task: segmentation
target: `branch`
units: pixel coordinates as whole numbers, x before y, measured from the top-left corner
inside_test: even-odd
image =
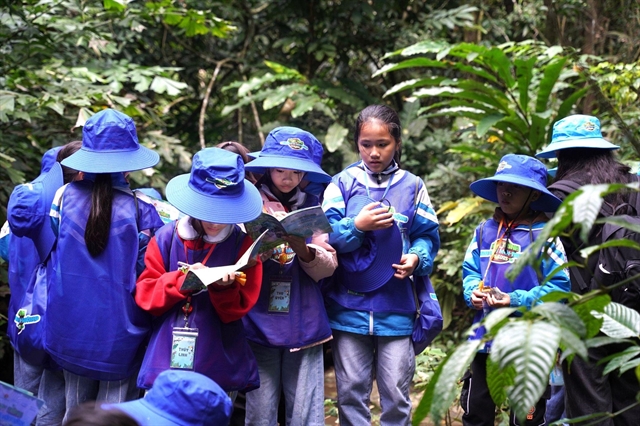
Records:
[[[211,92],[214,84],[222,66],[230,60],[227,58],[218,62],[214,71],[211,79],[207,87],[201,108],[199,122],[199,137],[200,141],[201,149],[205,149],[204,128],[204,122],[206,110],[208,105]]]

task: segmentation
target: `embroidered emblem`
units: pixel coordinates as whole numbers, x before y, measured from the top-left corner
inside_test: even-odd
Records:
[[[227,187],[236,185],[236,183],[228,179],[218,178],[206,178],[205,180],[210,183],[213,183],[218,189],[222,189],[227,188]]]
[[[272,254],[271,259],[279,263],[283,264],[287,264],[294,260],[295,252],[286,243],[274,248]]]
[[[28,315],[27,310],[22,308],[17,311],[15,316],[14,321],[18,330],[18,335],[24,330],[26,325],[38,323],[42,317],[39,315]]]
[[[596,125],[594,122],[590,121],[586,121],[583,125],[583,126],[586,130],[590,132],[595,130],[596,129]]]
[[[513,167],[505,161],[502,161],[499,165],[497,169],[497,172],[500,172],[506,169],[509,169]]]
[[[297,138],[290,138],[285,141],[281,141],[279,145],[284,145],[288,146],[292,149],[297,150],[307,150],[309,149],[301,139]]]

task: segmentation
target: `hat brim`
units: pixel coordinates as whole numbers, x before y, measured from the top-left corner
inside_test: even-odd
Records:
[[[13,226],[16,222],[12,221],[12,215],[13,209],[11,199],[10,200],[8,211],[8,219],[11,226],[12,233],[19,237],[28,237],[33,241],[41,262],[45,261],[49,255],[55,242],[56,237],[48,219],[53,200],[57,191],[64,183],[62,170],[60,163],[56,162],[51,167],[49,171],[38,176],[32,183],[40,183],[42,186],[42,191],[40,197],[42,201],[40,205],[43,211],[32,211],[30,215],[34,218],[39,216],[41,220],[39,224],[34,228],[29,227],[25,228]],[[21,210],[28,209],[32,207],[35,209],[39,207],[35,205],[33,206],[21,206]]]
[[[196,191],[189,186],[189,174],[182,174],[170,180],[166,187],[166,198],[172,205],[185,214],[194,218],[208,222],[222,224],[232,224],[248,222],[257,218],[262,213],[262,199],[256,187],[248,181],[244,179],[244,190],[235,196],[227,195],[206,195]]]
[[[546,212],[555,212],[562,202],[560,199],[555,196],[545,187],[536,182],[514,175],[503,174],[497,177],[484,178],[474,182],[470,185],[470,189],[477,195],[492,202],[498,203],[497,192],[497,183],[501,182],[517,184],[540,192],[540,197],[530,205],[532,210]]]
[[[595,149],[616,150],[620,148],[619,146],[613,144],[602,138],[572,138],[553,142],[542,151],[534,156],[538,158],[556,158],[556,152],[564,149],[587,148]]]
[[[393,278],[395,271],[391,264],[399,263],[402,256],[402,240],[398,227],[394,225],[386,229],[367,232],[362,246],[357,250],[347,253],[341,253],[339,261],[339,271],[342,276],[341,282],[347,289],[357,292],[371,292],[383,286]],[[346,215],[350,217],[357,215],[363,207],[375,201],[365,196],[357,195],[347,200]],[[353,280],[354,274],[357,274],[358,278]]]
[[[326,173],[316,164],[312,161],[289,156],[270,155],[260,154],[256,159],[250,162],[245,165],[245,170],[256,173],[265,174],[271,168],[278,168],[302,171],[306,173],[304,179],[308,181],[322,183],[331,181],[331,176]]]
[[[90,151],[82,148],[62,161],[62,165],[79,171],[91,173],[111,173],[135,171],[155,166],[159,161],[159,154],[152,150],[143,146],[139,145],[137,150],[129,151],[119,151],[115,152],[99,151]]]
[[[258,158],[261,152],[262,151],[255,151],[247,153],[247,156],[253,160]]]
[[[172,417],[167,417],[163,415],[164,413],[156,411],[152,405],[143,398],[135,400],[116,404],[102,404],[101,407],[108,410],[114,409],[119,410],[131,416],[141,425],[168,426],[174,426],[182,423]]]

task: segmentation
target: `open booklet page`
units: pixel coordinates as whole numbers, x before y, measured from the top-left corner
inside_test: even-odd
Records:
[[[197,291],[221,279],[227,274],[236,272],[252,266],[254,259],[258,256],[260,248],[267,231],[265,231],[255,239],[253,243],[245,252],[235,264],[216,267],[210,267],[199,269],[189,271],[180,289],[181,292],[193,291]]]
[[[274,248],[284,243],[283,235],[294,235],[306,238],[316,235],[333,232],[331,226],[324,212],[320,206],[315,206],[290,212],[286,216],[279,220],[273,216],[267,213],[262,213],[258,218],[251,222],[245,223],[245,227],[249,235],[253,237],[268,231],[260,247],[260,252],[264,252]]]
[[[44,402],[25,390],[16,387],[4,382],[0,381],[0,399],[3,401],[0,404],[0,425],[10,425],[29,426],[35,418]]]

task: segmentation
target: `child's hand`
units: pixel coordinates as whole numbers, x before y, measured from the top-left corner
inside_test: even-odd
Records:
[[[284,241],[288,243],[289,247],[294,251],[300,260],[306,263],[312,261],[315,257],[314,251],[309,248],[304,237],[297,236],[293,235],[287,235],[282,237]]]
[[[409,277],[413,272],[418,265],[419,259],[417,255],[413,253],[408,254],[403,254],[399,264],[392,264],[392,267],[397,270],[394,275],[395,278],[402,279]]]
[[[365,232],[388,228],[394,224],[393,214],[389,212],[389,207],[384,206],[378,202],[374,202],[365,206],[355,218],[354,223],[357,229]]]
[[[476,289],[472,291],[471,298],[471,303],[473,308],[477,310],[482,310],[483,308],[483,301],[486,295],[486,294],[481,291]]]
[[[230,272],[232,273],[227,273],[223,278],[217,281],[216,280],[216,284],[222,286],[226,286],[230,285],[236,280],[236,276],[235,272]]]
[[[189,270],[195,270],[202,269],[206,268],[206,266],[199,262],[194,264],[189,265]]]
[[[510,307],[510,297],[508,293],[502,293],[499,289],[495,288],[496,291],[493,291],[494,289],[486,295],[486,301],[489,306],[493,308],[502,307]]]

